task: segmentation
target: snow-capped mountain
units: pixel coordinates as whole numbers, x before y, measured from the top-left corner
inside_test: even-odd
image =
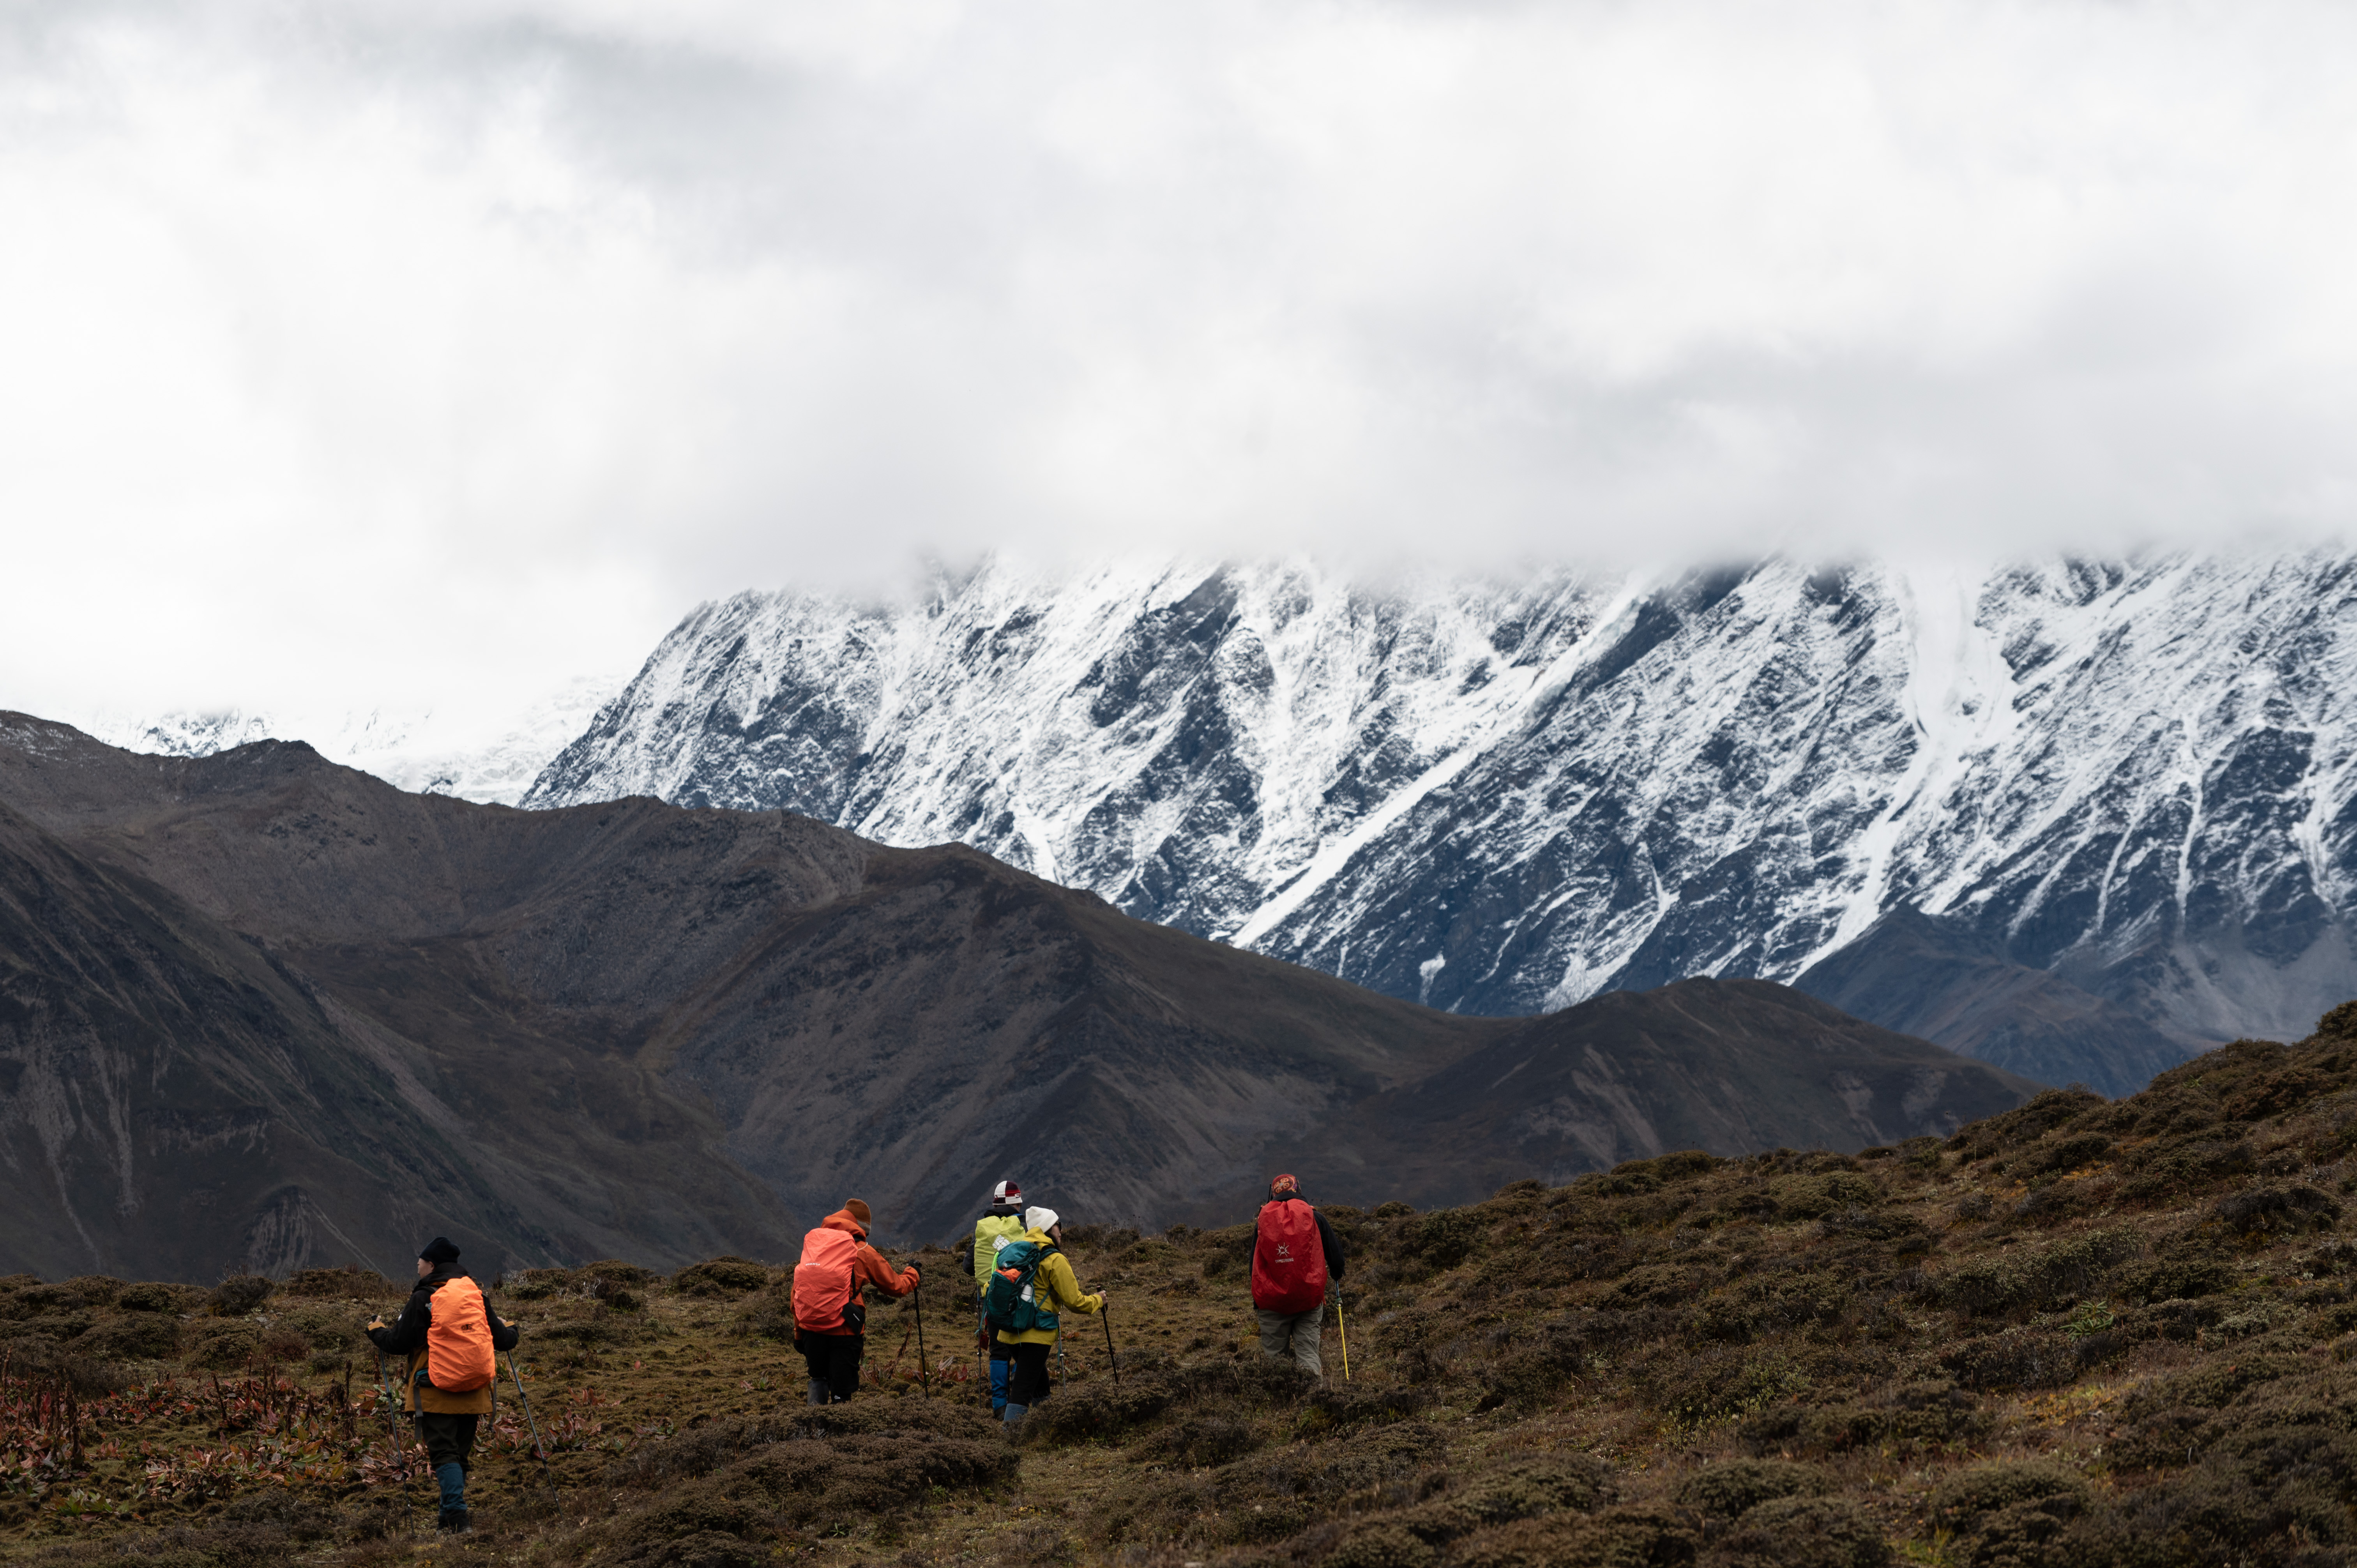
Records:
[[[2187,1045],[2244,1034],[2298,1035],[2357,987],[2348,922],[2357,875],[2356,574],[2347,559],[2171,557],[2125,563],[2052,562],[1984,574],[1879,565],[1821,571],[1790,564],[1659,578],[1557,575],[1377,588],[1296,565],[1113,569],[1056,578],[996,564],[898,607],[788,593],[748,594],[696,609],[532,788],[528,806],[646,793],[681,803],[795,809],[895,844],[960,840],[1146,917],[1320,968],[1385,992],[1465,1012],[1527,1013],[1695,973],[1794,980],[1907,908],[2000,967],[2049,972],[2083,1004],[2149,1032],[2158,1057],[2096,1072],[2119,1089]],[[2036,1043],[1989,1058],[2042,1077]]]
[[[577,736],[624,682],[615,678],[582,677],[525,706],[505,724],[460,723],[430,711],[411,713],[373,709],[322,714],[274,711],[254,712],[68,714],[69,719],[95,738],[133,752],[202,757],[262,739],[304,740],[330,760],[367,771],[407,791],[449,795],[486,803],[518,804],[543,769],[567,742]]]

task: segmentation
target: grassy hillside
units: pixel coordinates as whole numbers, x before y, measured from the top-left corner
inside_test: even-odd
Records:
[[[661,1279],[619,1263],[508,1279],[500,1302],[523,1320],[537,1413],[557,1444],[552,1501],[509,1405],[476,1471],[477,1534],[453,1544],[410,1533],[431,1513],[369,1401],[371,1362],[348,1362],[355,1316],[393,1298],[373,1276],[307,1273],[272,1292],[16,1279],[0,1289],[7,1350],[0,1535],[11,1553],[60,1563],[471,1563],[746,1565],[780,1561],[1324,1564],[1324,1568],[1502,1568],[1511,1564],[1831,1568],[2341,1563],[2357,1539],[2357,1250],[2340,1238],[2357,1144],[2357,1003],[2295,1047],[2244,1041],[2185,1065],[2123,1102],[2061,1090],[1957,1134],[1857,1155],[1667,1155],[1553,1188],[1523,1182],[1462,1209],[1329,1210],[1350,1243],[1350,1380],[1329,1326],[1326,1385],[1306,1385],[1257,1359],[1244,1289],[1249,1226],[1150,1237],[1076,1226],[1070,1250],[1084,1283],[1111,1287],[1122,1369],[1116,1389],[1097,1323],[1077,1323],[1062,1387],[1013,1447],[976,1411],[971,1336],[953,1264],[934,1251],[924,1301],[933,1397],[919,1387],[914,1312],[885,1305],[871,1317],[871,1388],[847,1407],[807,1410],[800,1362],[784,1345],[785,1272],[723,1259]]]

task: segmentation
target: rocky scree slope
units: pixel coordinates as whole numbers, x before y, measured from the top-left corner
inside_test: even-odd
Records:
[[[753,1565],[788,1553],[839,1561],[1203,1562],[1229,1568],[1889,1568],[1889,1564],[2328,1568],[2357,1557],[2357,1257],[2344,1212],[2357,1168],[2357,1003],[2296,1046],[2241,1041],[2173,1070],[2124,1102],[2059,1090],[1955,1133],[1846,1154],[1782,1150],[1733,1161],[1679,1152],[1552,1186],[1532,1178],[1460,1208],[1327,1206],[1353,1255],[1347,1281],[1351,1379],[1329,1326],[1322,1386],[1260,1359],[1247,1302],[1250,1221],[1157,1234],[1075,1223],[1067,1244],[1081,1280],[1111,1292],[1122,1359],[1116,1380],[1094,1321],[1070,1337],[1062,1384],[1010,1446],[978,1410],[969,1347],[935,1342],[920,1382],[913,1304],[874,1304],[866,1389],[847,1407],[807,1410],[788,1348],[791,1270],[722,1256],[661,1278],[616,1262],[508,1279],[501,1310],[522,1317],[539,1403],[569,1423],[554,1466],[564,1506],[551,1509],[520,1443],[492,1443],[478,1470],[479,1533],[436,1545],[437,1562]],[[142,1379],[149,1397],[100,1407],[89,1437],[133,1436],[146,1454],[29,1473],[0,1505],[11,1546],[67,1565],[144,1558],[226,1565],[290,1553],[355,1568],[399,1552],[421,1505],[393,1478],[314,1466],[213,1492],[158,1487],[199,1447],[213,1477],[288,1439],[260,1431],[261,1400],[178,1415],[155,1380],[221,1365],[337,1391],[339,1324],[318,1300],[367,1294],[315,1274],[274,1296],[97,1280],[0,1280],[0,1332],[13,1366],[96,1389]],[[944,1252],[925,1252],[925,1318],[958,1322],[968,1291]]]
[[[996,564],[898,607],[791,593],[748,594],[696,609],[534,785],[526,804],[547,807],[648,793],[685,804],[797,810],[892,844],[963,842],[1146,918],[1310,965],[1390,994],[1469,1014],[1528,1014],[1697,973],[1802,982],[1903,910],[1956,988],[1937,997],[1845,992],[1874,1022],[1915,1031],[2032,1077],[2126,1093],[2190,1052],[2245,1031],[2288,1038],[2357,983],[2348,926],[2357,865],[2352,563],[2338,556],[2235,559],[2179,555],[2115,563],[2052,561],[1977,575],[1876,566],[1819,571],[1789,563],[1666,578],[1541,574],[1522,580],[1371,587],[1301,566],[1167,566],[1049,577]]]
[[[421,1235],[449,1228],[478,1258],[552,1264],[629,1251],[661,1262],[719,1249],[770,1257],[855,1191],[872,1203],[885,1235],[936,1236],[961,1223],[977,1185],[1010,1170],[1049,1200],[1123,1221],[1159,1222],[1250,1197],[1277,1163],[1316,1145],[1381,1189],[1436,1201],[1488,1168],[1456,1149],[1469,1136],[1565,1175],[1696,1139],[1733,1150],[1805,1139],[1855,1146],[1957,1125],[2022,1099],[2030,1084],[1768,985],[1699,982],[1541,1021],[1466,1019],[1361,990],[1330,976],[1144,922],[963,848],[890,851],[802,817],[626,802],[533,813],[401,792],[295,745],[266,742],[200,760],[133,757],[40,720],[0,714],[0,1152],[31,1200],[0,1214],[0,1258],[46,1273],[270,1271],[362,1261],[394,1272]],[[1507,1091],[1454,1085],[1451,1064],[1469,1059]],[[1393,1110],[1429,1094],[1451,1108],[1447,1123]]]

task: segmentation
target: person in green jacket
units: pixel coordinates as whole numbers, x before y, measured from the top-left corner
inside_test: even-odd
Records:
[[[1007,1399],[1001,1418],[1011,1434],[1032,1404],[1047,1398],[1052,1391],[1049,1362],[1060,1333],[1058,1308],[1093,1314],[1103,1311],[1107,1294],[1084,1294],[1061,1248],[1060,1218],[1051,1209],[1034,1206],[1025,1213],[1023,1240],[1043,1250],[1030,1285],[1038,1326],[1019,1331],[998,1327],[996,1341],[1006,1348],[1014,1366]]]
[[[1012,1178],[996,1184],[986,1212],[976,1223],[973,1235],[960,1253],[961,1262],[976,1281],[977,1340],[988,1357],[990,1406],[994,1414],[1003,1417],[1012,1374],[1011,1348],[997,1344],[988,1326],[984,1303],[999,1246],[1021,1239],[1024,1230],[1023,1215],[1025,1206],[1019,1186]]]

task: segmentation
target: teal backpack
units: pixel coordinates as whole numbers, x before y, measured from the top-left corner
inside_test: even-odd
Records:
[[[985,1296],[985,1317],[994,1330],[1016,1334],[1039,1329],[1058,1329],[1060,1318],[1052,1310],[1042,1309],[1035,1300],[1033,1287],[1037,1272],[1047,1256],[1058,1250],[1052,1245],[1017,1240],[1000,1247]]]

